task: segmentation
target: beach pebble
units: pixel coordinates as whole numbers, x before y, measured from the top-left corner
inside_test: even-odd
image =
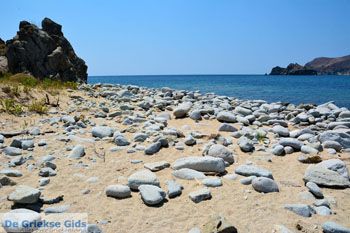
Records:
[[[323,232],[326,233],[350,233],[350,228],[345,227],[334,222],[328,221],[322,225]]]
[[[145,150],[146,151],[144,151],[146,155],[152,155],[156,153],[160,150],[162,146],[161,142],[158,141],[158,142],[153,143],[148,146]]]
[[[128,186],[133,190],[138,190],[138,188],[140,185],[147,184],[151,185],[158,186],[160,185],[159,180],[155,174],[155,173],[152,172],[146,169],[144,169],[136,172],[129,176],[128,181]]]
[[[166,182],[168,189],[167,193],[169,198],[174,198],[181,195],[182,194],[183,186],[179,184],[174,180],[170,180],[166,181]]]
[[[215,177],[213,178],[206,178],[202,180],[201,181],[204,186],[211,187],[217,187],[222,186],[222,182],[220,178]]]
[[[236,117],[233,113],[225,111],[224,111],[217,113],[216,119],[221,122],[229,123],[233,123],[237,122]]]
[[[181,168],[181,169],[173,171],[172,174],[175,177],[180,179],[191,180],[198,179],[202,179],[206,178],[205,174],[201,172],[192,169],[186,168]]]
[[[262,168],[252,165],[240,165],[235,169],[235,173],[244,176],[251,176],[262,177],[266,177],[271,179],[273,178],[272,173],[272,172],[266,169]]]
[[[31,225],[35,226],[38,224],[37,223],[41,222],[41,215],[38,213],[34,211],[27,209],[21,208],[19,209],[15,209],[10,211],[6,213],[2,216],[2,225],[4,228],[6,232],[32,232],[39,228],[38,227],[25,227],[27,226],[31,224]],[[16,223],[18,224],[5,224],[6,222]]]
[[[76,145],[71,151],[68,157],[74,159],[78,159],[84,156],[85,154],[85,150],[84,146],[80,145]]]
[[[234,159],[233,152],[232,152],[226,147],[222,145],[218,144],[211,145],[208,151],[207,155],[213,157],[221,158],[225,161],[231,164],[234,163]]]
[[[279,189],[277,183],[273,180],[269,178],[263,177],[258,177],[252,180],[252,187],[258,192],[266,193],[275,192],[279,192]]]
[[[226,123],[222,123],[219,127],[218,131],[227,132],[236,132],[237,130],[234,126]]]
[[[161,161],[157,162],[149,163],[144,164],[144,167],[147,169],[151,170],[153,172],[159,171],[164,169],[170,167],[170,164],[166,161]]]
[[[131,191],[129,187],[130,186],[122,185],[109,185],[105,190],[106,195],[110,197],[119,198],[124,198],[131,197]]]
[[[205,200],[211,199],[211,193],[209,189],[207,188],[203,188],[198,190],[197,190],[189,193],[189,197],[194,203],[198,203]]]
[[[20,185],[16,187],[15,191],[9,194],[8,199],[9,200],[19,204],[32,204],[37,202],[41,194],[41,192],[37,189],[28,186],[22,185]]]
[[[101,138],[101,139],[105,137],[112,137],[114,132],[114,129],[110,127],[106,126],[96,126],[98,127],[93,127],[91,133],[92,131],[92,136],[95,137]]]
[[[308,182],[307,181],[306,186],[313,195],[317,198],[322,198],[324,197],[322,191],[318,186],[318,185],[312,182]]]
[[[225,163],[223,159],[209,156],[200,157],[198,156],[187,156],[189,157],[184,157],[176,160],[172,165],[173,169],[178,170],[183,168],[187,168],[203,172],[208,172],[223,173],[225,170]]]
[[[284,207],[284,208],[293,212],[298,215],[305,217],[311,217],[312,213],[312,210],[310,206],[305,204],[286,204]]]
[[[20,148],[12,147],[5,147],[7,148],[3,149],[3,151],[6,155],[11,156],[17,156],[22,154],[22,150]]]
[[[146,205],[157,205],[161,203],[162,203],[166,196],[166,193],[160,188],[156,186],[152,185],[140,185],[138,188],[140,192],[142,199]]]

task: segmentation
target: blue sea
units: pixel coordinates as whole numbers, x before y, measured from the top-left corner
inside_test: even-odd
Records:
[[[297,104],[304,103],[310,103],[321,104],[330,101],[334,101],[337,106],[350,108],[350,76],[277,76],[255,75],[153,75],[139,76],[88,76],[88,83],[97,83],[128,84],[154,88],[167,87],[180,90],[189,90],[193,91],[198,90],[202,93],[211,93],[244,99],[256,100],[257,99],[265,100],[269,102],[274,102],[279,101]]]

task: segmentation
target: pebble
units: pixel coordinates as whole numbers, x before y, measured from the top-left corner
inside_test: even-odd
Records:
[[[151,170],[152,172],[156,172],[164,169],[170,167],[170,164],[166,161],[158,161],[160,162],[148,163],[144,164],[144,167],[147,169]]]
[[[213,157],[222,158],[222,159],[230,164],[234,163],[234,158],[233,154],[229,149],[222,145],[218,144],[213,144],[209,149],[207,155]]]
[[[211,193],[209,189],[207,188],[203,188],[198,190],[197,190],[189,193],[189,197],[194,203],[198,203],[205,200],[211,199]]]
[[[179,184],[174,180],[170,180],[166,181],[166,182],[168,189],[167,193],[169,198],[174,198],[181,195],[182,194],[183,186]]]
[[[318,185],[312,182],[308,182],[307,181],[306,186],[313,195],[317,198],[323,198],[324,196],[321,189],[318,186]]]
[[[263,177],[258,177],[252,180],[252,187],[258,192],[266,193],[275,192],[279,192],[279,189],[277,183],[273,180],[269,178]]]
[[[211,187],[217,187],[222,186],[222,180],[219,178],[216,177],[212,178],[206,178],[202,180],[201,181],[204,186]]]
[[[131,197],[131,191],[129,187],[130,186],[122,185],[110,185],[106,188],[105,192],[107,196],[117,198],[121,198],[119,199]]]
[[[14,191],[8,196],[8,200],[12,201],[16,203],[23,204],[32,204],[37,202],[41,194],[41,192],[37,189],[28,186],[22,185],[20,185],[16,187],[15,191]]]
[[[181,179],[190,180],[198,179],[202,179],[206,178],[205,174],[201,172],[192,169],[186,168],[181,168],[181,169],[173,171],[172,174],[174,176],[177,178]]]
[[[146,205],[156,205],[161,204],[164,200],[166,196],[166,194],[160,187],[152,185],[140,185],[138,188],[140,192],[142,199]]]
[[[160,150],[162,145],[161,142],[157,141],[159,142],[156,142],[152,144],[151,144],[146,148],[144,152],[145,152],[146,155],[152,155],[156,153]]]
[[[185,168],[191,169],[202,172],[208,172],[223,173],[225,170],[225,164],[223,159],[209,156],[200,157],[198,156],[189,156],[187,157],[181,158],[176,160],[172,165],[173,169],[177,170]]]
[[[231,125],[226,123],[222,123],[219,127],[218,131],[227,132],[234,132],[238,131],[235,127]]]
[[[312,210],[310,206],[305,204],[286,204],[284,207],[284,208],[293,212],[298,215],[305,217],[311,217],[312,215]]]
[[[79,159],[85,155],[85,150],[84,146],[80,145],[78,145],[74,146],[74,147],[70,153],[68,157],[74,159]]]
[[[350,228],[345,227],[334,222],[328,221],[322,225],[323,232],[326,233],[350,233]]]
[[[133,190],[138,190],[138,188],[140,185],[147,184],[157,186],[161,185],[160,184],[159,180],[155,174],[155,173],[152,172],[146,169],[144,169],[136,172],[129,176],[128,181],[128,186]]]
[[[98,127],[93,127],[92,130],[92,136],[95,137],[101,138],[101,139],[105,137],[112,137],[114,132],[114,129],[110,127],[106,126],[96,126]]]
[[[272,172],[266,169],[262,168],[252,165],[240,165],[235,169],[235,173],[244,176],[251,176],[262,177],[273,178],[272,173]]]

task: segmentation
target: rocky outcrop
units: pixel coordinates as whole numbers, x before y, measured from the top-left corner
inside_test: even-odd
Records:
[[[306,63],[305,66],[300,65],[296,63],[289,64],[287,68],[276,66],[271,70],[270,75],[350,75],[350,55],[346,56],[333,58],[324,57],[316,58],[310,62]]]
[[[6,45],[4,41],[0,38],[0,75],[5,73],[8,72],[8,64],[6,56],[5,57],[6,51]]]
[[[42,29],[38,28],[37,26],[26,21],[21,21],[19,25],[19,30],[14,38],[6,42],[6,55],[8,62],[9,73],[28,73],[40,79],[49,78],[65,81],[87,82],[87,67],[84,61],[76,55],[73,48],[69,42],[64,36],[62,30],[62,26],[56,23],[49,18],[45,18],[42,22]]]
[[[288,65],[287,68],[283,68],[278,66],[273,68],[270,73],[270,75],[317,75],[317,71],[313,70],[314,69],[307,68],[298,64],[299,63],[292,63]]]
[[[312,69],[317,70],[318,74],[323,75],[350,75],[350,55],[346,56],[333,58],[324,57],[316,58],[310,62],[306,63],[305,66]]]

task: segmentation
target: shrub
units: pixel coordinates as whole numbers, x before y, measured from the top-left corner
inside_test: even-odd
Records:
[[[47,106],[46,106],[44,101],[36,101],[32,102],[28,107],[28,110],[32,112],[35,112],[39,114],[46,114],[48,110]]]
[[[19,115],[23,113],[23,109],[21,105],[16,103],[15,100],[11,99],[5,99],[1,101],[2,109],[6,112],[10,114]]]

